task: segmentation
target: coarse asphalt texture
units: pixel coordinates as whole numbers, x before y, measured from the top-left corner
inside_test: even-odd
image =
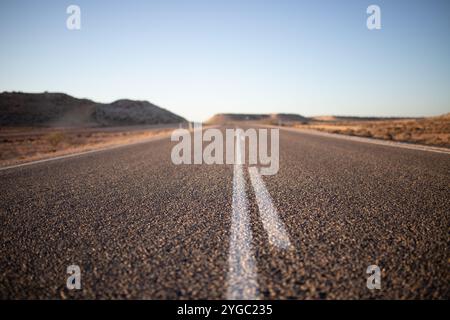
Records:
[[[164,139],[19,167],[0,171],[0,299],[227,299],[233,193],[233,165],[174,165],[171,160],[171,151],[176,142]],[[280,129],[280,168],[277,175],[261,177],[290,241],[288,251],[271,245],[263,225],[247,165],[243,166],[251,234],[251,251],[254,257],[258,288],[257,299],[449,299],[450,155],[367,143]],[[79,265],[81,270],[81,290],[67,290],[66,285],[68,265]],[[368,290],[366,268],[377,264],[381,270],[381,290]]]

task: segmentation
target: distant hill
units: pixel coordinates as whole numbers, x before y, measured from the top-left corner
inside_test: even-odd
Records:
[[[308,119],[300,115],[294,114],[238,114],[225,113],[221,114],[216,114],[206,122],[209,124],[223,124],[237,122],[255,122],[263,124],[277,124],[281,122],[285,123],[290,122],[304,123],[308,121]]]
[[[95,117],[98,122],[103,125],[122,125],[145,124],[164,124],[186,122],[185,119],[171,112],[152,104],[147,101],[119,100],[109,104],[100,104],[95,107]]]
[[[42,126],[46,127],[63,126],[109,126],[126,125],[149,124],[165,124],[185,122],[185,119],[169,111],[145,101],[123,100],[119,100],[109,104],[98,103],[87,99],[79,99],[63,93],[36,93],[4,92],[0,94],[0,126]]]

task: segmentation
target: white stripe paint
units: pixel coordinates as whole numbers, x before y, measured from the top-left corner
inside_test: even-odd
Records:
[[[250,226],[250,221],[248,213],[248,200],[246,194],[246,189],[244,175],[241,162],[236,159],[241,159],[240,144],[240,136],[236,138],[235,157],[233,183],[232,214],[229,256],[229,268],[227,282],[227,290],[226,297],[230,300],[239,300],[237,299],[249,300],[258,299],[258,288],[256,262],[254,257],[251,243],[252,239],[252,234]]]
[[[253,186],[257,203],[258,204],[260,217],[264,228],[268,234],[269,242],[272,246],[275,246],[281,249],[290,249],[292,246],[287,232],[283,223],[279,217],[276,209],[273,204],[270,194],[265,186],[264,182],[256,167],[249,167],[249,171],[251,182]]]
[[[149,142],[162,140],[170,136],[172,132],[167,133],[163,134],[157,136],[134,142],[130,143],[105,147],[92,150],[75,153],[68,154],[50,158],[47,158],[30,162],[14,165],[4,167],[0,167],[0,171],[8,170],[37,164],[59,160],[68,158],[72,158],[84,155],[111,150],[118,149],[125,147],[137,145],[144,144]],[[216,128],[220,126],[216,125],[214,126],[206,126],[202,129],[209,128]]]
[[[431,152],[445,154],[450,155],[450,149],[439,147],[421,145],[396,141],[391,141],[372,138],[359,137],[355,136],[350,136],[342,134],[331,133],[318,131],[317,130],[297,128],[291,128],[281,127],[280,129],[282,130],[299,133],[304,133],[312,135],[320,136],[345,140],[378,145],[393,147],[401,148],[419,151]],[[271,126],[264,126],[267,127],[273,127]]]
[[[161,140],[166,138],[170,136],[170,133],[161,135],[132,143],[110,146],[96,149],[92,150],[75,153],[49,158],[24,163],[0,168],[0,172],[1,171],[12,169],[29,166],[37,164],[49,162],[68,158],[72,158],[84,155],[90,154],[117,149],[123,148],[124,147],[131,146],[148,143],[149,142]]]

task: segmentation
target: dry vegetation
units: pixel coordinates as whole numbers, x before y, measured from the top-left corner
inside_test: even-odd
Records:
[[[112,146],[142,141],[149,138],[169,133],[172,129],[165,128],[128,131],[118,129],[107,131],[83,129],[74,129],[66,130],[62,129],[38,128],[8,128],[2,127],[0,130],[0,166],[5,166],[37,160],[74,153],[86,151]]]
[[[450,148],[450,115],[448,114],[443,116],[437,117],[418,119],[393,120],[363,121],[313,121],[307,124],[299,125],[295,127],[313,129],[327,132],[380,139],[413,143],[443,147]]]

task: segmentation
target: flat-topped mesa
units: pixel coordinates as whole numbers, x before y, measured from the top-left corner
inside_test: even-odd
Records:
[[[221,113],[215,115],[209,119],[206,123],[209,124],[224,124],[238,122],[249,122],[263,124],[274,124],[276,125],[282,123],[304,123],[309,122],[307,118],[297,114],[274,113],[270,114],[251,114],[229,113]]]

